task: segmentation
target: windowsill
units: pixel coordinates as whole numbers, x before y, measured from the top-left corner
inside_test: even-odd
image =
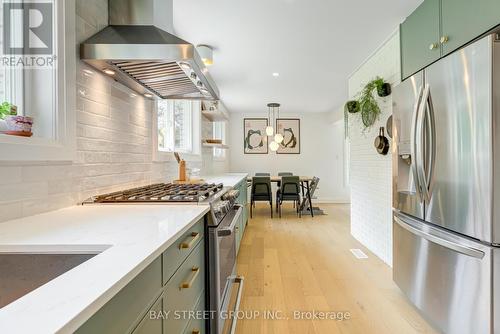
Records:
[[[57,141],[53,139],[37,137],[26,137],[2,134],[0,134],[0,161],[70,161],[74,160],[76,155],[73,142]]]
[[[154,162],[177,162],[174,155],[174,151],[156,151],[156,153],[154,157]],[[201,154],[189,153],[178,152],[181,158],[187,162],[198,162],[202,161],[202,158]]]

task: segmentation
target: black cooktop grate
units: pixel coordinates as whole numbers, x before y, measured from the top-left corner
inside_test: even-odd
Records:
[[[97,196],[94,199],[93,203],[118,203],[141,202],[200,202],[212,196],[218,192],[223,188],[223,184],[183,184],[161,183],[111,193]]]

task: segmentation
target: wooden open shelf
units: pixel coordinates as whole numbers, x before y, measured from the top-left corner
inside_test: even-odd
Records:
[[[203,142],[202,145],[203,147],[207,147],[223,149],[229,149],[229,146],[224,144],[216,144]]]
[[[221,122],[226,121],[229,119],[227,114],[219,110],[210,110],[212,111],[206,110],[202,110],[202,115],[206,117],[209,120],[213,122]]]

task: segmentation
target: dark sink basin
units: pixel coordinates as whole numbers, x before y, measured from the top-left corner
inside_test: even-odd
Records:
[[[4,252],[0,251],[0,308],[5,306],[18,299],[39,287],[97,255],[105,249],[98,251],[80,251],[79,253],[71,252],[67,254],[59,252],[53,253],[18,252],[14,253]]]

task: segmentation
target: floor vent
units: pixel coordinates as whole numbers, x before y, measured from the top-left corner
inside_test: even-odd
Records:
[[[350,249],[350,250],[354,256],[358,259],[365,259],[369,257],[360,249]]]

